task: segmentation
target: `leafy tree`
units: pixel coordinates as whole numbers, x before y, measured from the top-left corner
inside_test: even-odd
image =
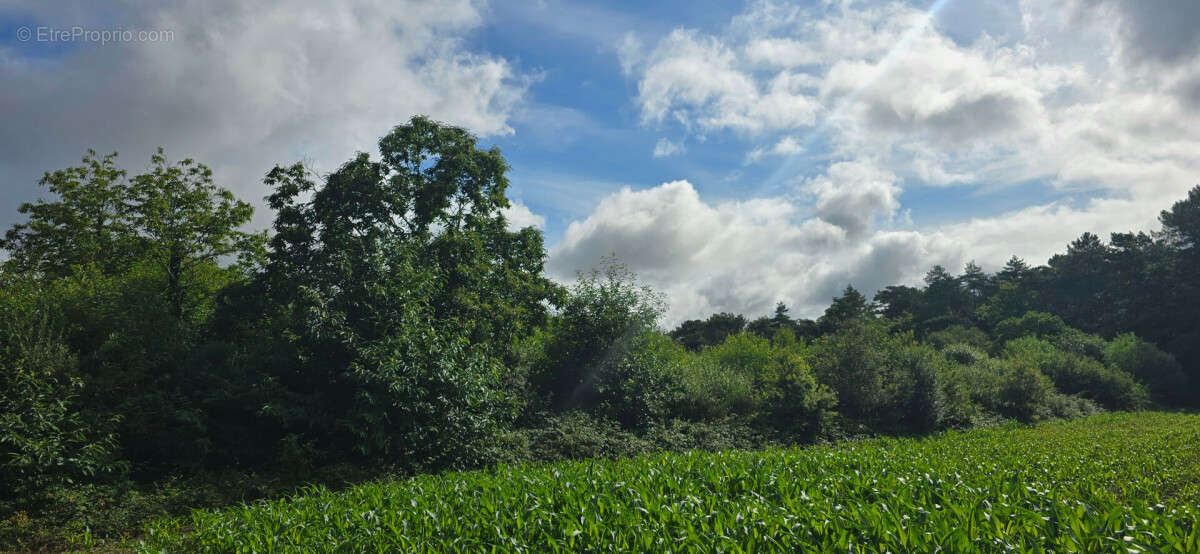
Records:
[[[579,408],[592,408],[602,401],[597,386],[604,373],[627,356],[635,340],[654,328],[665,307],[660,295],[638,283],[636,275],[612,258],[604,260],[604,265],[588,274],[580,274],[577,281],[561,299],[557,314],[550,323],[542,356],[533,363],[530,379],[540,397],[548,400],[551,407],[560,411]]]
[[[746,320],[744,316],[724,312],[712,314],[707,320],[686,320],[670,333],[671,337],[690,350],[699,350],[704,347],[719,344],[728,336],[742,332],[746,325]]]
[[[254,209],[247,203],[236,199],[231,192],[214,185],[210,168],[187,158],[176,164],[169,164],[161,148],[151,158],[152,170],[134,178],[128,194],[128,226],[135,233],[139,257],[153,261],[165,277],[165,294],[172,313],[177,319],[183,317],[188,303],[189,290],[202,266],[215,264],[224,257],[235,257],[248,264],[257,262],[265,235],[248,233],[238,229],[250,221]]]
[[[72,274],[72,267],[94,265],[109,273],[119,271],[129,260],[129,231],[125,208],[128,192],[125,171],[116,166],[116,153],[100,156],[90,149],[83,159],[81,165],[46,173],[38,183],[58,198],[21,204],[18,211],[28,216],[27,222],[14,225],[0,242],[0,247],[8,251],[9,259],[6,263],[10,270],[35,273],[49,279],[65,277]]]
[[[331,451],[353,450],[364,456],[393,456],[412,467],[436,467],[466,462],[511,410],[513,400],[499,389],[506,376],[501,361],[510,355],[516,339],[545,319],[545,303],[556,290],[541,274],[545,259],[540,233],[531,228],[509,232],[504,217],[507,166],[497,149],[480,150],[470,133],[417,116],[379,140],[380,161],[360,153],[317,185],[301,165],[274,168],[265,180],[274,191],[268,200],[278,214],[264,278],[271,300],[271,320],[282,322],[273,333],[293,353],[292,363],[271,363],[267,369],[289,395],[267,411],[290,433],[314,438]]]

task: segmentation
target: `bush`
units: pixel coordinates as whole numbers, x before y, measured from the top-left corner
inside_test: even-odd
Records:
[[[826,386],[817,382],[811,371],[803,353],[803,348],[792,340],[790,331],[785,329],[778,332],[772,354],[772,361],[760,379],[760,394],[761,402],[759,419],[762,424],[792,441],[811,441],[824,431],[833,414],[837,401],[835,393]]]
[[[959,343],[950,345],[946,347],[942,350],[942,354],[951,362],[962,365],[972,365],[979,361],[987,358],[987,354],[971,346]]]
[[[1157,401],[1177,405],[1187,402],[1186,379],[1181,367],[1173,356],[1161,350],[1156,346],[1139,338],[1131,332],[1115,338],[1104,350],[1104,360],[1110,367],[1131,375],[1138,380],[1146,384]]]
[[[1006,368],[999,381],[998,396],[1000,410],[1003,415],[1015,418],[1023,422],[1037,422],[1049,416],[1048,401],[1055,392],[1053,385],[1049,378],[1024,360],[1012,360],[1005,364]]]
[[[969,327],[961,325],[952,325],[944,329],[930,333],[926,338],[927,342],[937,348],[942,349],[955,344],[967,345],[978,348],[987,348],[990,342],[988,335],[982,330],[976,327]]]
[[[612,260],[607,260],[602,268],[580,276],[578,282],[568,291],[558,307],[558,313],[550,322],[547,335],[541,343],[544,352],[532,358],[534,363],[529,369],[529,378],[538,398],[547,399],[550,408],[560,412],[578,409],[594,410],[603,399],[599,390],[603,368],[618,365],[634,350],[634,342],[653,329],[664,308],[661,297],[646,287],[638,284],[636,275]]]
[[[1030,311],[1019,317],[1006,319],[998,322],[992,334],[993,340],[993,346],[997,351],[1009,341],[1022,337],[1031,336],[1038,338],[1052,337],[1064,333],[1068,328],[1065,322],[1059,317],[1055,315],[1041,312]]]
[[[844,324],[833,334],[824,336],[813,343],[812,367],[820,382],[827,384],[837,393],[839,411],[848,418],[862,420],[878,420],[884,409],[895,404],[893,395],[895,382],[890,363],[891,353],[899,347],[898,339],[888,336],[886,329],[879,323],[853,318]]]
[[[76,360],[63,343],[56,325],[50,319],[54,308],[39,295],[34,284],[8,281],[0,292],[0,319],[6,323],[0,330],[0,501],[18,499],[27,507],[38,502],[46,489],[117,468],[112,455],[116,445],[113,437],[100,435],[88,427],[76,407],[77,392],[82,385],[76,373]]]
[[[897,398],[901,419],[909,430],[921,432],[931,431],[939,427],[944,417],[945,405],[945,393],[941,382],[943,361],[936,351],[926,346],[909,346],[899,351],[894,361],[897,369],[898,389]]]
[[[1047,341],[1028,336],[1011,341],[1004,346],[1005,358],[1019,360],[1038,369],[1053,381],[1058,390],[1066,394],[1076,394],[1095,401],[1107,409],[1114,410],[1136,410],[1147,402],[1147,391],[1128,374],[1110,369],[1094,359],[1065,352]]]
[[[1053,393],[1047,399],[1047,410],[1053,417],[1061,419],[1075,419],[1090,416],[1104,411],[1098,404],[1091,400],[1074,395],[1066,395],[1059,393]]]
[[[680,367],[680,379],[681,390],[670,411],[674,416],[696,421],[712,421],[736,415],[744,416],[749,414],[755,409],[756,403],[753,380],[743,373],[732,371],[708,358],[696,356]]]
[[[689,354],[668,336],[658,332],[647,332],[633,340],[622,356],[605,359],[596,370],[599,376],[596,391],[599,413],[618,422],[625,429],[644,428],[665,418],[670,407],[678,396],[681,388],[679,367]]]

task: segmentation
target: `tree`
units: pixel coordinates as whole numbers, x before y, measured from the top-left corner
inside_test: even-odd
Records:
[[[1046,299],[1055,313],[1060,314],[1069,325],[1090,332],[1099,331],[1101,322],[1110,306],[1107,300],[1108,293],[1111,289],[1112,270],[1109,266],[1110,251],[1097,235],[1086,232],[1077,239],[1069,244],[1066,253],[1053,255],[1048,263],[1053,272],[1053,280]]]
[[[959,278],[963,288],[967,295],[968,312],[973,315],[978,307],[990,296],[995,292],[997,283],[995,279],[982,270],[973,260],[965,265],[963,275]]]
[[[539,396],[549,400],[551,408],[562,411],[580,408],[593,408],[605,400],[598,386],[606,380],[606,375],[620,365],[634,350],[635,341],[653,329],[665,308],[661,295],[638,283],[637,276],[613,258],[606,258],[601,267],[581,275],[559,302],[557,315],[551,320],[540,358],[533,363],[531,381]]]
[[[914,325],[921,336],[956,324],[969,324],[970,305],[968,296],[963,287],[961,281],[952,275],[942,265],[935,265],[925,275],[924,303],[916,315]]]
[[[380,160],[359,153],[318,185],[302,165],[274,168],[267,177],[270,205],[278,212],[263,281],[271,297],[268,320],[281,322],[272,335],[292,353],[290,365],[274,362],[266,369],[289,394],[269,411],[288,432],[317,441],[329,450],[393,456],[415,467],[437,467],[465,462],[513,408],[513,398],[501,389],[507,375],[503,361],[512,355],[514,342],[546,318],[545,302],[556,298],[557,288],[541,274],[545,256],[540,233],[531,227],[511,233],[504,218],[507,165],[497,149],[481,150],[467,131],[416,117],[379,140]]]
[[[1190,189],[1186,199],[1175,202],[1169,210],[1163,210],[1159,217],[1166,240],[1180,250],[1189,251],[1193,256],[1200,254],[1197,250],[1200,245],[1200,184]]]
[[[244,263],[255,263],[266,236],[238,230],[250,220],[254,209],[247,203],[235,198],[231,192],[214,185],[210,168],[187,158],[176,164],[169,164],[161,147],[151,158],[152,170],[134,178],[128,194],[128,222],[135,235],[139,256],[154,262],[165,276],[165,296],[176,319],[184,317],[190,288],[201,266],[214,264],[224,257],[235,257]]]
[[[828,333],[834,331],[845,323],[853,320],[871,318],[874,314],[874,306],[870,304],[864,296],[851,285],[847,285],[841,296],[835,298],[818,321],[818,324],[824,332]]]
[[[28,216],[27,222],[14,225],[0,242],[0,247],[9,251],[9,260],[5,263],[11,270],[36,273],[49,280],[70,275],[74,266],[97,266],[107,273],[117,272],[128,263],[130,255],[128,242],[129,230],[125,207],[128,191],[125,171],[116,166],[116,153],[99,157],[94,150],[88,150],[80,165],[44,174],[39,183],[58,199],[49,201],[43,199],[21,205],[18,211]]]
[[[728,336],[742,332],[746,325],[746,321],[743,316],[724,312],[712,314],[705,320],[689,320],[682,323],[670,333],[671,337],[689,350],[699,350],[703,347],[719,344]]]
[[[910,318],[921,309],[924,299],[923,291],[917,288],[901,285],[892,285],[878,291],[874,297],[874,301],[881,306],[881,312],[884,317],[900,320],[906,317]]]

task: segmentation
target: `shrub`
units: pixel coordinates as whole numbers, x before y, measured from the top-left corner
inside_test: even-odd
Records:
[[[1004,356],[1009,359],[1017,359],[1038,369],[1053,381],[1058,390],[1066,394],[1077,394],[1095,401],[1109,410],[1133,410],[1145,405],[1147,398],[1146,389],[1128,374],[1108,368],[1094,359],[1072,354],[1059,349],[1047,341],[1028,336],[1008,342],[1004,348]]]
[[[1042,338],[1055,336],[1065,332],[1068,328],[1065,322],[1059,317],[1055,315],[1041,312],[1030,311],[1019,317],[1002,320],[996,326],[993,332],[993,345],[997,350],[1011,340],[1028,336]]]
[[[679,417],[700,421],[710,421],[736,415],[749,415],[755,407],[755,394],[752,380],[749,376],[733,371],[708,359],[700,357],[694,357],[680,367],[680,377],[681,391],[670,412]]]
[[[942,387],[940,369],[944,362],[934,349],[924,346],[909,346],[899,351],[893,362],[897,367],[898,390],[896,397],[901,418],[910,430],[924,432],[936,429],[943,420],[945,407],[945,393]]]
[[[942,350],[942,354],[950,361],[962,365],[972,365],[983,359],[987,358],[986,353],[966,344],[959,343],[947,346]]]
[[[1157,401],[1169,404],[1180,404],[1186,401],[1186,379],[1181,367],[1173,356],[1161,350],[1156,346],[1139,338],[1131,332],[1115,338],[1104,350],[1104,360],[1111,367],[1128,374],[1146,384]]]
[[[817,437],[825,428],[832,415],[837,402],[835,393],[823,384],[818,383],[812,373],[799,345],[785,339],[776,341],[772,362],[761,379],[761,394],[760,422],[769,428],[793,440],[809,441]],[[790,332],[783,330],[776,335],[790,336]]]
[[[1049,416],[1048,402],[1055,389],[1050,379],[1024,360],[1009,360],[999,381],[998,394],[999,405],[1001,413],[1024,422],[1033,422],[1041,420]]]
[[[581,274],[577,283],[568,291],[558,307],[558,314],[551,320],[547,336],[542,343],[545,352],[536,358],[536,364],[530,368],[530,381],[539,397],[549,400],[550,407],[558,411],[596,408],[601,400],[598,388],[601,367],[618,363],[628,355],[637,339],[653,329],[664,307],[661,297],[646,287],[639,285],[636,276],[613,260],[606,260],[604,267],[585,275]]]
[[[894,405],[892,387],[895,383],[889,362],[890,352],[897,348],[897,339],[889,336],[880,323],[853,319],[844,324],[833,334],[824,336],[814,342],[812,362],[814,372],[820,381],[830,386],[837,394],[839,410],[842,414],[853,419],[876,420],[887,406]]]
[[[605,359],[596,370],[598,377],[595,389],[600,413],[620,423],[624,429],[645,428],[654,422],[663,420],[681,388],[679,367],[689,354],[668,336],[658,332],[647,332],[633,340],[622,356]]]
[[[978,348],[986,348],[990,342],[988,335],[982,330],[976,327],[969,327],[961,325],[952,325],[944,329],[930,333],[925,339],[933,346],[940,349],[956,344],[967,345]]]
[[[75,404],[78,390],[82,385],[75,371],[76,360],[63,343],[56,327],[50,319],[53,309],[36,291],[36,285],[9,281],[0,292],[0,318],[6,323],[0,330],[0,500],[19,499],[26,505],[37,502],[48,488],[115,469],[112,453],[116,446],[113,436],[103,436],[87,426]]]

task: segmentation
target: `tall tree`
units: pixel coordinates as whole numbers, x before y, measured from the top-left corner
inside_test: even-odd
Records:
[[[69,275],[75,266],[94,266],[108,273],[116,272],[128,263],[130,256],[128,240],[129,228],[125,208],[128,192],[125,171],[116,165],[116,153],[100,156],[89,149],[80,165],[45,173],[39,183],[57,198],[22,204],[17,211],[28,216],[27,222],[14,225],[0,242],[0,247],[8,250],[10,257],[7,264],[11,269],[38,273],[49,280]]]
[[[231,192],[214,184],[211,169],[189,158],[174,164],[169,164],[161,147],[151,158],[152,170],[134,178],[128,196],[128,221],[136,236],[136,242],[141,257],[153,261],[165,275],[165,297],[175,318],[183,318],[188,302],[189,285],[195,281],[197,270],[202,266],[214,264],[224,257],[236,257],[244,263],[254,263],[266,236],[239,230],[251,219],[253,209],[249,204],[235,198]]]
[[[851,285],[847,285],[841,296],[834,298],[831,304],[817,322],[823,332],[828,333],[832,332],[848,322],[854,320],[871,318],[874,314],[874,306],[867,300],[865,296]]]
[[[379,140],[380,160],[359,153],[318,185],[302,166],[276,167],[266,179],[274,191],[268,200],[277,213],[266,278],[279,319],[289,322],[279,335],[297,352],[297,369],[282,368],[279,380],[302,400],[292,413],[323,413],[323,417],[286,417],[283,424],[313,436],[329,447],[398,455],[414,464],[446,464],[457,459],[498,420],[505,400],[497,391],[504,367],[500,360],[509,355],[515,339],[545,320],[547,300],[557,299],[557,288],[542,275],[545,255],[540,232],[531,228],[510,233],[502,211],[507,205],[507,165],[497,149],[477,149],[475,138],[465,130],[416,117]]]

